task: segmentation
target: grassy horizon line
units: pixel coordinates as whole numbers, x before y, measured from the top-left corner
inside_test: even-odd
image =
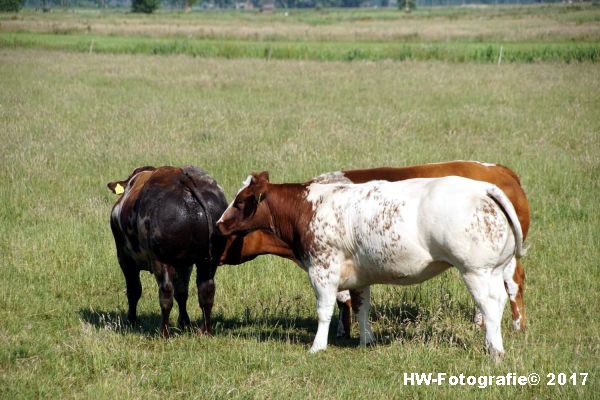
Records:
[[[138,36],[123,37],[104,35],[71,34],[63,35],[40,33],[0,33],[0,48],[30,48],[76,52],[119,54],[186,55],[197,57],[211,57],[232,59],[241,58],[285,59],[298,60],[339,61],[367,60],[372,61],[385,60],[402,61],[407,60],[430,61],[494,63],[498,62],[519,63],[544,62],[600,62],[600,43],[596,42],[520,42],[516,43],[504,42],[423,42],[377,43],[365,42],[273,41],[192,39],[180,38],[153,38]]]

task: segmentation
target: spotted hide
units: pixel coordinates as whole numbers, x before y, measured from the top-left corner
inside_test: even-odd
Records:
[[[317,297],[318,328],[311,352],[326,350],[329,326],[338,290],[353,289],[362,300],[357,307],[361,346],[373,341],[368,316],[370,304],[370,285],[380,283],[406,285],[419,283],[439,274],[452,266],[456,267],[482,313],[485,324],[486,347],[493,359],[499,360],[504,354],[500,325],[502,313],[508,297],[504,287],[504,274],[514,257],[522,254],[523,235],[518,217],[508,197],[496,185],[459,177],[413,179],[397,182],[376,181],[362,184],[270,184],[266,173],[251,175],[217,223],[223,235],[256,230],[268,231],[287,244],[302,267],[306,270]]]
[[[309,181],[321,183],[362,183],[374,180],[398,181],[416,178],[434,178],[454,175],[495,184],[507,195],[516,211],[521,225],[524,239],[527,235],[530,222],[530,213],[528,201],[517,174],[509,168],[502,165],[475,161],[450,161],[452,162],[434,163],[403,167],[386,167],[367,169],[349,170],[326,173]],[[222,257],[221,264],[238,264],[252,259],[261,254],[273,254],[293,260],[297,262],[291,249],[278,238],[266,231],[259,230],[244,234],[238,234],[228,237],[227,248]],[[517,330],[525,328],[525,308],[524,297],[525,273],[519,258],[515,258],[505,273],[505,285],[511,305],[513,328]],[[351,297],[348,291],[338,293],[337,299],[340,314],[337,332],[338,336],[350,337],[350,323]],[[483,322],[480,311],[475,314],[475,322],[481,325]]]
[[[157,168],[151,167],[138,168],[125,180],[108,183],[109,190],[120,195],[112,209],[110,221],[120,266],[125,278],[129,308],[127,317],[133,324],[137,317],[137,304],[142,292],[140,270],[153,272],[159,288],[159,300],[162,314],[161,335],[168,336],[169,315],[175,298],[179,307],[178,325],[182,328],[191,324],[186,307],[190,275],[194,264],[197,268],[197,280],[199,303],[204,315],[203,331],[211,333],[211,312],[215,292],[214,275],[225,240],[216,232],[215,223],[227,206],[222,188],[203,170],[193,167],[179,168],[166,166]]]

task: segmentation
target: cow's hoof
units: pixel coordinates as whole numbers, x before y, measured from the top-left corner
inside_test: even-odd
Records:
[[[365,347],[374,345],[375,344],[375,340],[374,335],[372,332],[369,331],[368,330],[364,336],[361,336],[360,341],[359,343],[361,347]]]
[[[350,333],[346,331],[343,325],[344,324],[338,324],[338,327],[336,333],[336,338],[339,338],[350,339]]]
[[[188,329],[191,325],[190,319],[188,318],[180,318],[178,321],[178,325],[179,329],[183,330]]]
[[[168,327],[164,326],[162,327],[161,328],[161,332],[160,330],[161,337],[165,339],[169,339],[170,337],[170,335]]]
[[[326,343],[323,347],[323,345],[313,344],[314,345],[310,348],[309,353],[314,354],[326,350],[327,346]]]
[[[512,320],[512,324],[513,330],[518,331],[520,331],[524,330],[524,327],[522,323],[522,319],[520,316],[518,319],[514,320]]]
[[[204,327],[201,328],[197,330],[198,335],[203,336],[213,336],[213,332],[212,329],[208,329]]]
[[[489,349],[489,354],[490,358],[496,365],[501,364],[505,356],[505,355],[504,351],[500,351],[493,349]]]
[[[319,352],[325,351],[326,350],[322,348],[318,348],[316,349],[312,347],[311,348],[309,351],[310,354],[315,354]]]
[[[135,325],[137,322],[137,316],[134,314],[128,313],[127,320],[130,323],[128,324]]]

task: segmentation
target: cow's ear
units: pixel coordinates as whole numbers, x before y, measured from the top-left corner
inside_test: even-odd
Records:
[[[154,171],[158,168],[156,168],[152,166],[142,166],[144,167],[139,167],[135,169],[134,170],[130,176],[130,178],[137,174],[141,172],[148,171]]]
[[[260,173],[259,176],[260,179],[266,181],[264,182],[269,182],[269,173],[268,171],[264,171]]]
[[[107,184],[107,187],[114,193],[118,195],[120,195],[124,193],[125,186],[125,182],[121,181],[117,181],[115,182],[111,182]]]
[[[259,203],[266,197],[267,186],[269,182],[269,175],[267,171],[264,171],[259,174],[254,174],[252,182],[253,184],[252,188],[256,202]]]
[[[257,174],[257,173],[252,174],[252,181],[254,184],[258,184],[264,182],[268,183],[269,181],[269,175],[268,171],[264,171],[262,172]]]

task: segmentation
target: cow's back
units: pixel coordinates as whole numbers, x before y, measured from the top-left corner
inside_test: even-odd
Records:
[[[355,183],[363,183],[375,179],[386,180],[391,182],[417,178],[435,178],[454,175],[480,181],[492,183],[500,188],[510,200],[518,214],[524,237],[527,236],[530,220],[530,213],[528,201],[517,174],[507,167],[497,164],[482,163],[474,161],[454,161],[450,162],[426,164],[406,167],[386,167],[370,169],[343,171],[344,176]]]
[[[162,167],[137,178],[129,191],[124,194],[119,204],[115,205],[111,219],[111,225],[118,245],[120,240],[123,252],[142,266],[155,260],[172,265],[189,265],[209,259],[214,223],[226,205],[225,199],[221,189],[204,171],[191,167],[186,167],[186,172],[182,168],[170,167]]]

